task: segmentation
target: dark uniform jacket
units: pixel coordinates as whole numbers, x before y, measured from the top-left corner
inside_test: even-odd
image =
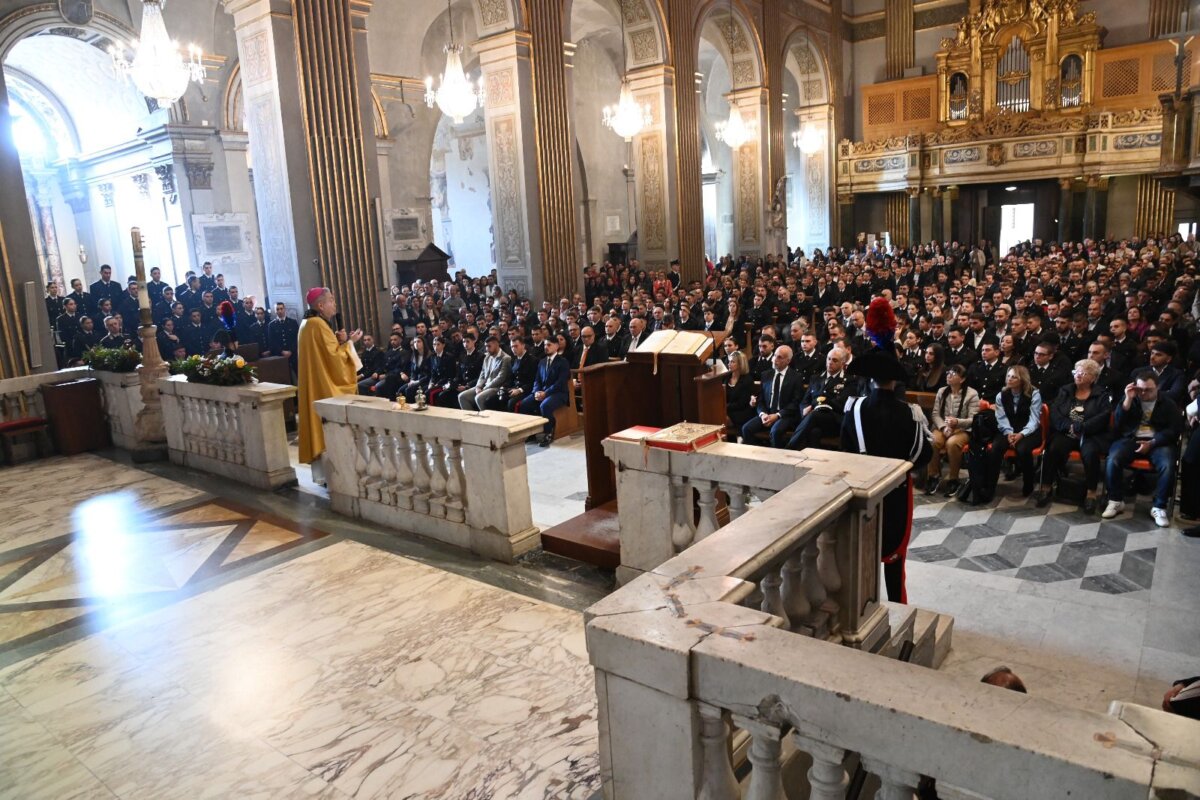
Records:
[[[996,395],[1004,388],[1007,369],[999,358],[990,368],[982,359],[968,367],[967,378],[967,385],[979,392],[981,398],[989,402],[993,402]]]
[[[103,337],[93,326],[93,330],[88,334],[81,329],[77,330],[72,341],[67,344],[67,353],[68,359],[77,359],[81,357],[83,353],[98,345]]]
[[[281,355],[283,351],[291,352],[294,359],[296,354],[299,323],[295,320],[289,317],[282,319],[275,317],[268,324],[268,349],[274,355]]]
[[[452,382],[451,388],[458,386],[475,387],[482,369],[484,357],[482,352],[478,350],[468,353],[464,352],[457,362],[455,377]]]
[[[801,409],[808,406],[812,406],[814,410],[822,406],[826,406],[840,417],[844,412],[848,400],[862,394],[862,385],[859,378],[846,375],[844,371],[840,376],[830,376],[826,372],[813,379],[801,404]]]
[[[382,372],[382,367],[385,357],[384,351],[374,346],[369,349],[364,349],[360,354],[360,359],[362,366],[358,373],[360,378],[365,378]]]
[[[510,376],[504,387],[507,391],[519,387],[522,391],[522,397],[527,396],[533,391],[533,387],[537,377],[538,363],[527,351],[524,356],[519,358],[515,354],[512,358]]]
[[[449,350],[444,350],[441,356],[434,354],[430,356],[430,368],[428,386],[446,388],[454,380],[457,369],[457,362],[455,357],[450,354]]]
[[[1051,399],[1057,396],[1061,388],[1073,382],[1070,370],[1064,367],[1062,363],[1052,360],[1045,368],[1032,364],[1028,368],[1033,386],[1038,389],[1043,399]]]

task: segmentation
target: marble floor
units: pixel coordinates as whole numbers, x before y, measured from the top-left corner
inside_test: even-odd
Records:
[[[0,471],[0,519],[37,502],[38,492],[20,487],[70,485],[70,503],[59,497],[22,517],[21,531],[6,530],[0,546],[0,619],[10,616],[0,659],[0,797],[41,798],[95,797],[196,798],[200,797],[591,798],[598,789],[594,691],[579,614],[310,526],[302,526],[107,459],[85,456]],[[86,620],[64,630],[55,610]]]

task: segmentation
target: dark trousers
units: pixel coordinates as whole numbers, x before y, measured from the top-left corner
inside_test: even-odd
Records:
[[[1085,489],[1092,492],[1097,486],[1101,476],[1100,463],[1109,446],[1104,440],[1094,437],[1085,438],[1083,442],[1056,431],[1052,435],[1043,455],[1041,482],[1045,485],[1053,484],[1067,463],[1072,452],[1080,452],[1085,475]]]
[[[1108,496],[1111,501],[1123,502],[1123,471],[1133,461],[1139,458],[1147,458],[1153,466],[1157,476],[1153,502],[1155,508],[1166,509],[1174,487],[1176,454],[1176,448],[1171,445],[1154,447],[1147,456],[1141,456],[1135,453],[1137,442],[1132,439],[1121,439],[1113,444],[1109,450],[1105,477]]]
[[[812,411],[802,419],[786,446],[790,450],[801,450],[807,447],[818,445],[823,437],[839,435],[842,425],[842,415],[830,409],[820,408]]]
[[[458,409],[459,407],[458,396],[461,391],[454,385],[453,385],[439,393],[435,403],[439,407]]]
[[[1033,465],[1033,452],[1040,444],[1040,437],[1036,433],[1022,439],[1014,449],[1016,454],[1015,460],[1018,470],[1023,476],[1024,485],[1028,487],[1034,484],[1036,476]],[[1001,464],[1005,455],[1010,448],[1006,434],[1000,433],[993,441],[989,456],[992,463],[990,473],[998,476]]]
[[[762,421],[761,417],[756,415],[742,426],[743,441],[748,444],[756,443],[758,434],[769,431],[770,445],[776,448],[782,448],[786,442],[785,437],[793,422],[791,417],[782,416],[768,428]]]
[[[1184,449],[1181,462],[1181,490],[1180,513],[1190,518],[1200,518],[1200,426],[1191,432]]]
[[[526,397],[519,403],[518,408],[520,413],[532,415],[542,415],[546,420],[546,425],[543,433],[553,436],[555,429],[555,424],[554,412],[569,402],[567,393],[546,395],[541,401],[537,400],[533,393]]]
[[[889,600],[898,603],[907,603],[905,567],[908,546],[911,538],[913,513],[912,492],[912,479],[910,474],[905,484],[885,495],[882,505],[882,556],[885,586]]]

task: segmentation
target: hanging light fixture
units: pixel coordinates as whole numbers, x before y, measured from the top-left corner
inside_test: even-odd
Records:
[[[810,156],[819,151],[823,143],[823,136],[814,123],[801,123],[800,128],[793,132],[792,137],[793,144],[804,154]],[[811,72],[807,68],[803,76],[804,80],[799,92],[805,103],[797,112],[807,107],[807,89]],[[811,41],[808,36],[806,27],[805,39],[807,48],[811,46]]]
[[[729,120],[715,124],[715,135],[718,140],[724,143],[732,149],[738,149],[755,138],[757,131],[756,123],[746,121],[739,108],[731,102]],[[735,40],[733,7],[730,0],[728,13],[729,17],[728,42],[731,49]]]
[[[427,77],[425,83],[426,87],[425,100],[428,107],[433,108],[435,104],[443,113],[452,118],[454,124],[461,124],[465,117],[484,105],[485,95],[481,78],[479,86],[475,88],[465,74],[461,63],[462,45],[455,42],[451,0],[447,0],[447,10],[450,33],[450,40],[445,46],[446,64],[438,89],[434,91],[432,77]]]
[[[649,126],[653,122],[649,104],[638,104],[633,96],[628,80],[624,9],[622,5],[617,10],[621,18],[622,70],[622,80],[618,103],[603,108],[603,124],[629,142],[645,127]]]
[[[133,53],[132,61],[128,58],[126,48],[115,46],[110,48],[109,53],[117,73],[131,79],[144,95],[155,100],[161,108],[168,108],[182,97],[190,82],[201,82],[207,73],[201,59],[202,50],[194,45],[188,45],[186,59],[181,52],[179,46],[168,34],[162,14],[165,0],[143,0],[141,39],[131,43],[128,49]]]

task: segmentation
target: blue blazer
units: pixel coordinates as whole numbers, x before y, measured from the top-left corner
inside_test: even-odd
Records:
[[[570,368],[565,357],[559,354],[554,357],[552,364],[549,358],[543,358],[539,364],[533,390],[535,392],[541,391],[549,395],[566,394],[570,372]]]

